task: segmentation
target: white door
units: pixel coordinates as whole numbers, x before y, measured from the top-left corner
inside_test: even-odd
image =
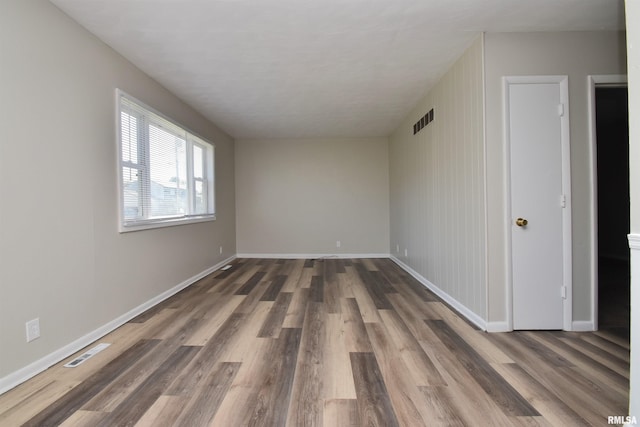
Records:
[[[565,323],[570,317],[565,300],[570,287],[570,252],[570,240],[570,214],[568,210],[569,194],[567,181],[569,164],[568,153],[568,103],[566,99],[566,78],[550,77],[520,78],[505,78],[505,91],[507,107],[507,138],[510,154],[511,269],[512,275],[512,316],[514,329],[570,329],[570,324]]]

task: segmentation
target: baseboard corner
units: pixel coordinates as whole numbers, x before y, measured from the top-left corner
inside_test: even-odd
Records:
[[[581,332],[587,332],[594,331],[596,330],[595,325],[593,321],[572,321],[571,328],[572,331]]]
[[[513,330],[506,321],[501,321],[497,322],[487,322],[487,326],[486,331],[491,333],[510,332]]]

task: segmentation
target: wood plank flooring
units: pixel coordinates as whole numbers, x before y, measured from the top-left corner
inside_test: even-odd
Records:
[[[230,270],[216,272],[136,318],[100,340],[113,345],[74,369],[62,367],[64,361],[0,397],[0,426],[426,426],[529,425],[560,426],[607,425],[607,415],[627,415],[629,380],[629,342],[610,333],[524,332],[489,334],[477,330],[390,260],[273,260],[239,259]]]

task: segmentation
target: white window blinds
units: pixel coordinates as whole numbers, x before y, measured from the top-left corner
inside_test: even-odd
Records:
[[[118,95],[119,115],[119,137],[121,204],[121,230],[126,231],[200,220],[213,219],[215,215],[213,184],[214,149],[213,145],[190,133],[182,127],[153,111],[142,103],[119,91]]]

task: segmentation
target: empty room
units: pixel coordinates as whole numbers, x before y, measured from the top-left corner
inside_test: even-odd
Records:
[[[640,412],[639,352],[630,350],[640,339],[632,307],[640,305],[640,204],[640,121],[640,56],[639,5],[636,1],[610,0],[474,0],[342,1],[268,0],[1,0],[0,15],[0,426],[248,426],[616,425],[637,423]]]

